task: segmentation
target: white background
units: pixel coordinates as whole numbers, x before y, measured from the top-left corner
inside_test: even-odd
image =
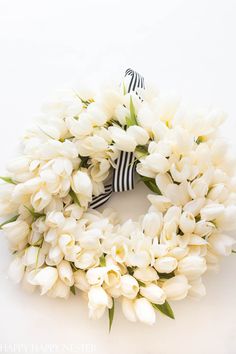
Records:
[[[170,88],[198,102],[208,103],[222,107],[229,113],[229,119],[223,130],[235,147],[236,52],[235,48],[236,16],[236,0],[147,0],[143,1],[87,0],[64,1],[56,0],[24,1],[0,0],[0,113],[1,175],[8,158],[15,154],[18,139],[31,121],[33,116],[39,112],[40,104],[56,89],[75,81],[90,71],[95,76],[108,76],[116,72],[118,79],[127,67],[132,67],[144,75],[147,83],[152,81],[161,88]],[[140,354],[236,354],[236,255],[224,260],[219,273],[206,275],[207,295],[200,303],[189,300],[172,304],[177,317],[175,321],[159,316],[156,324],[152,327],[127,322],[117,308],[112,332],[108,336],[107,317],[95,322],[88,320],[86,305],[78,296],[66,301],[26,294],[6,279],[6,272],[10,257],[2,234],[0,244],[0,310],[1,318],[0,341],[0,352],[35,352],[82,353],[86,351],[85,343],[91,344],[90,349],[99,354],[123,353]],[[147,208],[145,188],[137,187],[135,192],[114,196],[110,204],[122,212],[123,217],[135,217]],[[140,201],[137,208],[137,197]]]

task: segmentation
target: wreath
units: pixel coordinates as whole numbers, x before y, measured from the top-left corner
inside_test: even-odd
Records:
[[[210,269],[218,269],[220,258],[232,254],[235,241],[229,234],[236,226],[236,192],[232,159],[226,143],[219,135],[219,127],[226,117],[223,112],[210,109],[200,110],[193,109],[173,95],[168,95],[145,88],[143,77],[129,68],[121,85],[113,86],[90,94],[82,90],[65,92],[54,101],[44,105],[38,125],[27,131],[23,139],[21,155],[7,165],[7,175],[0,178],[4,181],[0,186],[0,214],[6,218],[0,227],[6,234],[13,257],[8,274],[12,280],[23,285],[24,289],[31,291],[39,288],[41,295],[64,298],[84,292],[88,301],[89,317],[99,319],[107,310],[110,329],[114,316],[115,302],[121,301],[123,314],[128,320],[154,324],[157,310],[173,319],[174,314],[169,302],[181,300],[187,296],[198,298],[205,295],[205,287],[202,281],[203,274]],[[117,214],[110,209],[96,210],[110,198],[114,192],[123,192],[134,188],[136,174],[150,190],[148,197],[150,206],[146,214],[135,221],[130,219],[121,223]]]

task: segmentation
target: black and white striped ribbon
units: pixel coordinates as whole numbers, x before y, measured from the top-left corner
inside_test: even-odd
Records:
[[[90,207],[94,209],[100,206],[106,202],[111,196],[113,192],[121,192],[131,190],[134,188],[134,177],[135,167],[134,156],[133,152],[129,152],[121,151],[118,158],[116,162],[116,166],[113,171],[113,177],[112,184],[105,185],[104,192],[98,196],[93,197]],[[145,87],[144,82],[144,78],[140,74],[136,72],[131,69],[127,69],[125,73],[124,82],[125,87],[129,87],[127,89],[127,93],[134,92],[139,96],[141,100],[141,92]]]

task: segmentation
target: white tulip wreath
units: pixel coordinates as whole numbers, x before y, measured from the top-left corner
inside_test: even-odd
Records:
[[[187,106],[176,97],[143,89],[142,79],[133,89],[125,84],[115,87],[108,87],[98,92],[73,91],[64,93],[54,102],[44,105],[42,117],[37,127],[27,132],[23,140],[23,150],[20,157],[8,164],[6,177],[0,177],[4,181],[0,186],[0,214],[7,219],[0,226],[4,230],[14,257],[9,269],[9,277],[30,291],[39,288],[41,295],[46,294],[51,297],[68,298],[70,294],[80,295],[81,290],[86,295],[90,318],[99,318],[108,310],[110,328],[114,314],[115,302],[120,301],[124,315],[128,320],[154,324],[157,310],[170,317],[175,317],[168,301],[182,300],[187,296],[198,298],[205,295],[205,287],[202,281],[203,274],[210,269],[217,269],[221,256],[230,256],[235,240],[226,233],[236,228],[236,186],[234,176],[234,166],[226,144],[219,135],[218,129],[225,117],[223,112],[212,110],[195,110]],[[115,212],[107,209],[98,213],[95,207],[106,201],[115,189],[110,182],[122,153],[126,152],[131,160],[118,170],[120,183],[127,183],[125,172],[129,171],[131,165],[144,183],[151,189],[148,199],[151,203],[148,211],[136,221],[129,219],[121,224]],[[136,74],[130,70],[126,73],[132,81]],[[124,186],[122,190],[131,189]]]

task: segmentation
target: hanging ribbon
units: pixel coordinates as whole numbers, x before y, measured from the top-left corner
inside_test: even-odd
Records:
[[[100,194],[99,196],[93,197],[90,207],[94,209],[100,206],[106,202],[111,196],[113,192],[121,192],[130,190],[134,189],[134,177],[135,167],[134,156],[133,152],[129,152],[121,151],[117,160],[116,161],[116,166],[113,171],[112,183],[105,186],[104,193]],[[128,87],[127,91],[128,93],[132,92],[136,93],[141,100],[141,90],[145,88],[144,82],[144,78],[140,74],[136,72],[131,69],[127,69],[125,73],[124,82],[125,87]]]

